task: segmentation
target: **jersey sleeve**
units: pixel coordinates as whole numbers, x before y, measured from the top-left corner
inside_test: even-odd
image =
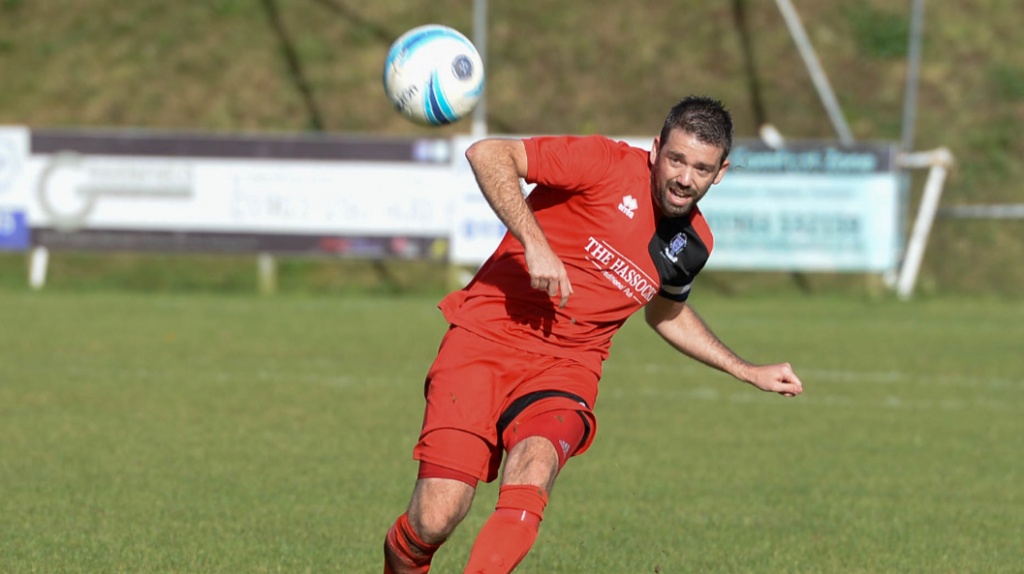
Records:
[[[543,136],[524,139],[527,157],[527,182],[565,191],[581,191],[592,187],[602,179],[611,165],[617,153],[616,143],[602,136]]]
[[[659,273],[661,284],[659,295],[674,301],[682,302],[688,299],[695,279],[707,263],[714,245],[714,239],[705,219],[699,209],[695,208],[687,223],[683,224],[677,220],[664,219],[660,222],[649,246],[650,253]]]

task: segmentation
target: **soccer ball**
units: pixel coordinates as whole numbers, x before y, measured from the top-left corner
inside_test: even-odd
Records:
[[[388,52],[383,71],[384,90],[393,105],[403,116],[421,125],[438,126],[455,122],[471,112],[482,97],[484,86],[484,67],[481,57],[472,42],[459,32],[447,26],[432,24],[411,29],[396,40]]]

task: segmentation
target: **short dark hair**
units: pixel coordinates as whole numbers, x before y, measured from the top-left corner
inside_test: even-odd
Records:
[[[673,129],[680,129],[697,137],[701,142],[718,147],[723,150],[722,161],[726,159],[731,151],[733,135],[733,125],[731,116],[721,102],[706,96],[688,96],[680,101],[672,108],[667,116],[660,135],[660,141],[665,142]]]

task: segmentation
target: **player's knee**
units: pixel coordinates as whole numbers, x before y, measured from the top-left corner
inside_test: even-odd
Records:
[[[513,422],[506,430],[503,437],[509,451],[503,484],[533,484],[550,489],[556,476],[571,456],[584,446],[591,431],[591,424],[585,415],[573,410],[563,409],[544,413]]]
[[[409,524],[420,539],[430,544],[436,544],[442,542],[448,538],[466,514],[460,512],[456,509],[439,505],[425,505],[415,510],[411,508],[409,512]]]
[[[550,488],[559,470],[559,458],[555,447],[550,438],[543,436],[533,436],[520,441],[510,450],[504,473],[503,484],[531,484]]]
[[[416,534],[425,542],[433,544],[444,541],[467,514],[471,505],[475,489],[460,481],[439,479],[428,479],[418,481],[408,512],[410,525]]]

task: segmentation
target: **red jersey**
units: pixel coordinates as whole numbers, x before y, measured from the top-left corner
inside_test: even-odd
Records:
[[[628,317],[658,294],[681,301],[687,298],[694,277],[704,267],[714,242],[701,212],[695,207],[687,217],[664,218],[652,197],[649,152],[599,136],[573,137],[535,137],[524,140],[528,162],[527,183],[537,183],[527,200],[551,247],[565,265],[573,291],[565,308],[559,309],[555,298],[531,287],[522,244],[509,233],[467,286],[446,296],[439,305],[447,320],[486,338],[522,350],[577,360],[600,375],[602,362],[608,355],[612,337]]]

